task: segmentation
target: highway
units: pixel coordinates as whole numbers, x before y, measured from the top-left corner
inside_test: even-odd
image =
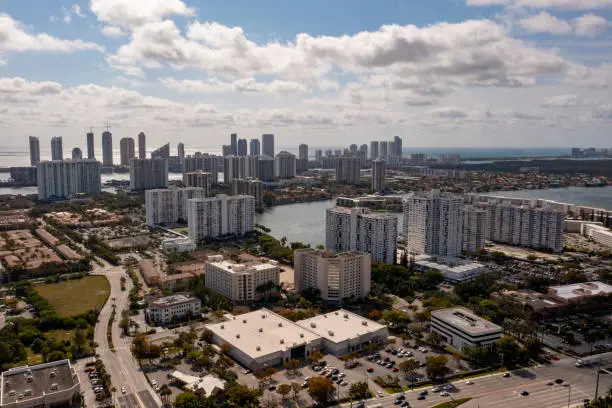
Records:
[[[446,397],[442,397],[437,393],[432,393],[430,387],[426,400],[417,400],[419,390],[405,392],[406,399],[410,402],[411,407],[416,408],[431,407],[441,402],[468,397],[473,399],[463,404],[460,408],[499,408],[522,407],[555,408],[575,407],[582,406],[584,399],[593,399],[595,395],[595,387],[597,375],[597,368],[575,368],[575,359],[564,359],[548,365],[542,365],[526,369],[515,370],[510,377],[504,378],[501,373],[475,378],[472,385],[467,385],[465,380],[454,382],[456,390]],[[397,407],[393,404],[397,394],[370,400],[366,403],[366,407],[377,406],[381,403],[383,407]],[[600,374],[599,395],[603,396],[612,385],[612,375],[606,374]],[[549,380],[562,379],[570,384],[567,388],[561,385],[546,385]],[[612,353],[606,353],[605,362],[607,368],[612,364]],[[522,391],[526,391],[530,394],[526,396],[520,395]],[[351,404],[343,404],[342,407],[351,407]]]
[[[96,269],[93,273],[106,276],[111,286],[111,293],[107,302],[101,310],[94,334],[94,339],[98,346],[97,351],[111,377],[112,382],[117,390],[115,397],[120,408],[160,408],[162,403],[159,397],[149,385],[137,362],[131,354],[131,338],[122,338],[119,326],[121,312],[129,307],[129,291],[132,286],[131,280],[127,278],[127,290],[121,291],[120,278],[125,275],[123,267],[113,267],[105,263],[104,267]],[[114,304],[116,305],[116,313],[112,330],[112,338],[115,352],[111,351],[107,338],[107,328]],[[121,394],[121,386],[126,388],[126,394]]]

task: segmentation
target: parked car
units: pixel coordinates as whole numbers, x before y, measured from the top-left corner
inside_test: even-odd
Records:
[[[525,390],[521,391],[520,395],[523,396],[528,396],[529,394],[529,392]]]
[[[443,391],[440,393],[440,397],[441,396],[445,397],[450,395],[449,392],[445,391]]]

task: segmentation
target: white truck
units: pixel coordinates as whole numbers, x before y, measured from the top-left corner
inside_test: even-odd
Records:
[[[597,364],[605,359],[605,358],[610,357],[610,353],[605,353],[603,354],[594,355],[586,357],[585,357],[576,361],[575,366],[580,368],[583,367],[587,367],[592,365]]]

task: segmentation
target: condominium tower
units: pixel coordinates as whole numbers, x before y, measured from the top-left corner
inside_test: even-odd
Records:
[[[296,156],[286,151],[281,151],[275,158],[275,177],[282,179],[290,179],[295,177],[296,173]]]
[[[112,135],[110,131],[106,131],[102,133],[102,158],[103,156],[102,165],[105,167],[113,167],[113,150]]]
[[[161,224],[171,225],[181,221],[188,222],[187,199],[205,198],[205,189],[196,187],[188,187],[186,188],[152,189],[145,191],[145,202],[146,222],[148,226],[160,225]]]
[[[146,157],[146,136],[144,132],[140,132],[138,135],[138,158],[141,159],[145,159]]]
[[[200,243],[209,238],[218,238],[229,234],[241,236],[254,229],[254,223],[255,201],[254,197],[241,195],[232,197],[222,194],[213,198],[195,199],[188,200],[188,216],[189,238],[196,243]]]
[[[74,147],[72,150],[72,156],[71,154],[72,160],[79,160],[83,159],[82,150],[78,147]]]
[[[135,158],[135,142],[133,138],[122,138],[120,141],[120,164],[123,166],[129,166],[131,158]]]
[[[379,143],[376,141],[371,141],[370,144],[370,158],[371,160],[375,160],[379,158]]]
[[[261,145],[259,140],[257,139],[251,139],[250,142],[250,149],[249,154],[252,156],[259,156],[261,153]]]
[[[40,145],[38,137],[33,136],[29,136],[29,141],[30,164],[32,166],[36,166],[40,161]]]
[[[62,137],[60,136],[56,136],[51,138],[51,155],[52,161],[63,160],[63,146]]]
[[[37,174],[38,196],[39,200],[66,199],[74,197],[80,194],[85,194],[91,196],[96,196],[100,194],[101,190],[101,182],[100,163],[94,160],[87,159],[85,160],[70,160],[44,161],[39,163],[37,167]]]
[[[94,136],[93,132],[88,132],[86,136],[87,148],[87,158],[89,159],[93,159],[96,157],[95,156]]]
[[[164,188],[168,187],[168,163],[167,159],[139,159],[135,158],[130,160],[130,189],[134,191],[141,191],[149,189]]]
[[[187,187],[199,187],[205,189],[205,197],[209,197],[211,195],[211,191],[213,180],[213,174],[209,172],[199,171],[189,172],[183,173],[183,184]]]
[[[372,163],[372,174],[371,191],[375,193],[379,193],[384,192],[385,188],[385,180],[386,162],[381,159],[375,159]]]
[[[262,137],[262,154],[268,156],[275,157],[275,144],[274,135],[272,134],[263,134]]]
[[[221,158],[217,156],[212,156],[207,154],[203,154],[199,153],[192,156],[186,156],[184,163],[184,172],[191,172],[202,171],[211,173],[212,177],[212,184],[218,184],[218,174],[217,159]]]
[[[253,196],[255,199],[255,206],[257,210],[263,208],[263,184],[260,180],[254,179],[233,179],[232,182],[232,186],[231,193],[233,196],[240,195],[244,195]]]
[[[462,250],[468,252],[474,252],[480,249],[484,248],[487,226],[487,213],[485,210],[472,206],[465,206],[463,211],[462,246]]]
[[[360,177],[360,160],[358,157],[346,156],[337,159],[336,164],[336,181],[339,183],[344,183],[348,184],[359,185],[361,180]]]

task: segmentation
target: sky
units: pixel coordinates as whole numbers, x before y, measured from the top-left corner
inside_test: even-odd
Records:
[[[120,137],[135,137],[141,131],[146,132],[150,149],[165,143],[185,142],[187,152],[215,150],[228,143],[230,132],[248,139],[275,133],[277,147],[291,147],[303,142],[313,146],[337,146],[402,137],[405,147],[612,147],[612,0],[310,0],[306,2],[274,0],[0,0],[0,149],[26,149],[29,134],[40,137],[43,158],[52,136],[64,136],[64,150],[85,145],[85,133],[92,127],[100,145],[100,134],[108,123],[118,149]]]

